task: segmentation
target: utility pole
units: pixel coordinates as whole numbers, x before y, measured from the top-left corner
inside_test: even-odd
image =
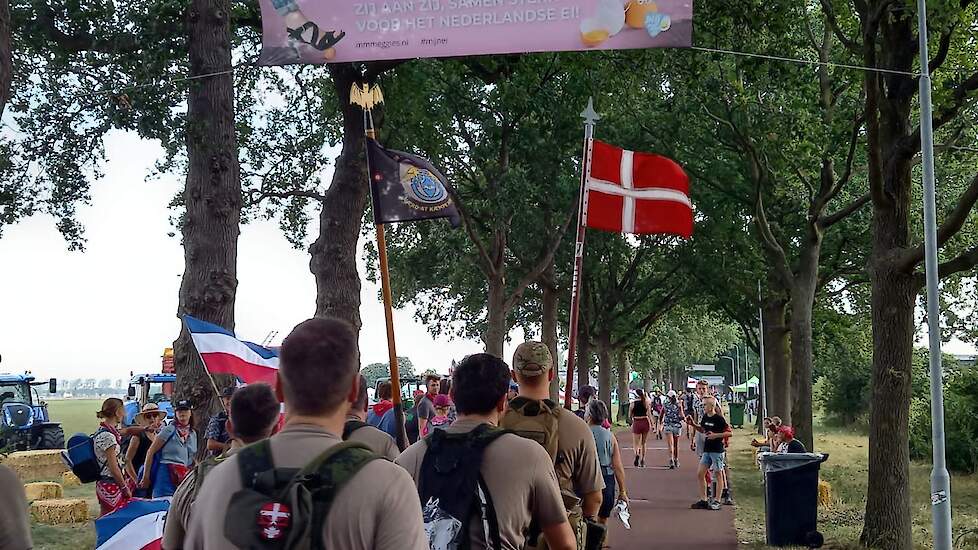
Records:
[[[952,550],[951,534],[952,530],[950,480],[946,465],[943,390],[943,373],[941,351],[941,341],[936,206],[936,190],[933,143],[931,84],[929,65],[926,0],[917,0],[919,24],[919,57],[921,74],[919,79],[921,144],[923,167],[923,192],[925,235],[925,266],[926,276],[932,423],[932,437],[933,467],[931,477],[931,492],[933,535],[933,546],[935,550]]]

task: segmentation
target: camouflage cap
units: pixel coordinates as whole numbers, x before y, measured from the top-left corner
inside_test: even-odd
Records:
[[[553,360],[549,348],[543,343],[535,341],[527,341],[517,347],[513,357],[513,369],[524,376],[537,376],[545,374],[547,371],[553,368]]]

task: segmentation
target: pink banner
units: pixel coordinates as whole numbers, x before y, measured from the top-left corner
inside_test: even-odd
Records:
[[[263,46],[260,63],[266,65],[363,61],[493,54],[600,49],[625,49],[692,46],[692,0],[384,0],[370,1],[348,0],[260,0],[263,24]]]

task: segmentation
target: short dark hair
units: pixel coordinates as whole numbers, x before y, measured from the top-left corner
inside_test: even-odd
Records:
[[[481,353],[465,357],[455,368],[453,374],[453,398],[458,414],[486,414],[492,411],[503,397],[507,394],[511,378],[509,366],[499,358],[489,354]]]
[[[432,373],[425,376],[425,382],[426,384],[432,381],[441,381],[441,376],[437,374]]]
[[[365,376],[359,374],[359,386],[356,400],[351,405],[352,410],[361,411],[366,411],[368,403],[367,388],[367,382]]]
[[[289,410],[302,415],[321,415],[335,411],[345,403],[353,377],[358,371],[357,365],[358,345],[356,334],[348,321],[332,318],[314,318],[305,321],[296,326],[283,342],[280,353],[280,374],[283,392]]]
[[[378,383],[376,391],[376,397],[381,400],[390,400],[392,397],[392,385],[390,381],[382,381]]]
[[[279,417],[281,409],[280,405],[271,386],[264,383],[252,383],[236,391],[232,397],[229,408],[229,414],[235,436],[249,443],[269,436]]]

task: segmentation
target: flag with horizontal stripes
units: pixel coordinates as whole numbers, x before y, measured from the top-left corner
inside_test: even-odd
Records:
[[[629,151],[597,140],[592,140],[591,165],[586,185],[587,199],[587,227],[618,233],[647,234],[669,234],[689,238],[693,231],[692,205],[689,194],[689,178],[680,165],[671,159],[655,154]]]
[[[275,386],[279,363],[278,351],[250,342],[240,340],[231,332],[215,324],[200,320],[185,314],[183,318],[195,346],[207,370],[212,374],[227,374],[234,375],[246,384],[262,382]]]
[[[160,550],[165,521],[169,506],[168,499],[131,499],[127,505],[111,513],[101,517],[95,521],[96,541],[96,550]]]

